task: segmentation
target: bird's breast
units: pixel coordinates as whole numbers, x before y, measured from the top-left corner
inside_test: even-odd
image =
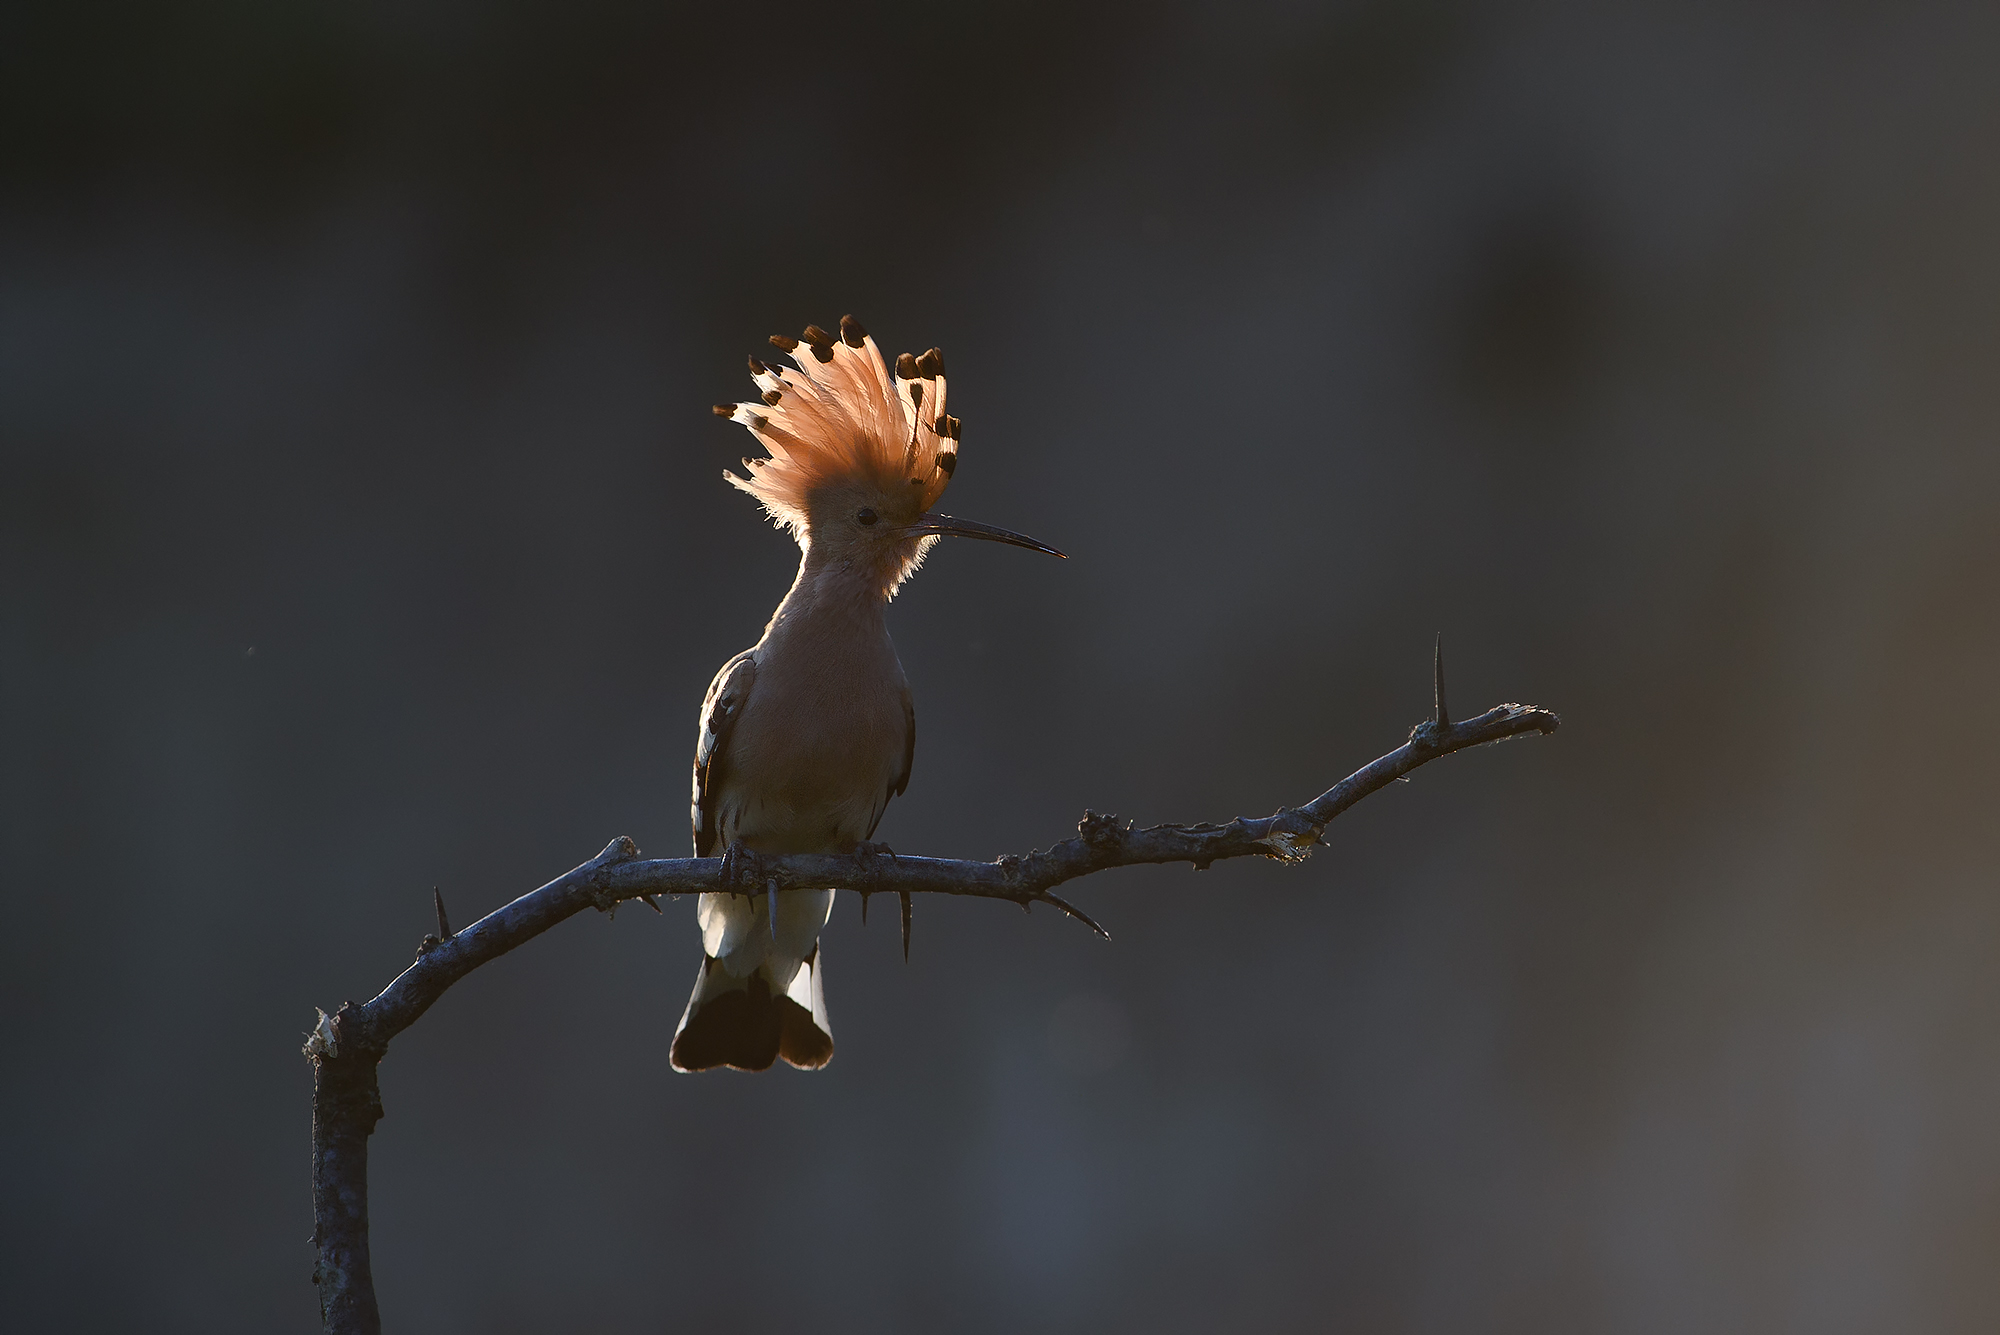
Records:
[[[736,724],[718,812],[723,842],[739,839],[755,850],[771,852],[844,852],[870,833],[902,768],[907,744],[907,687],[892,649],[882,640],[886,653],[825,651],[760,654],[756,687]]]

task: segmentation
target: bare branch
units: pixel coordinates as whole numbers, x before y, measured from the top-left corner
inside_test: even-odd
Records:
[[[726,871],[722,858],[641,859],[634,841],[621,836],[584,864],[452,934],[438,893],[433,891],[438,933],[422,939],[416,960],[369,1003],[344,1003],[332,1017],[324,1014],[304,1047],[315,1066],[313,1174],[318,1265],[315,1270],[326,1331],[372,1335],[380,1329],[368,1254],[366,1142],[382,1112],[375,1068],[394,1036],[413,1023],[458,979],[588,907],[611,913],[621,901],[639,899],[658,909],[651,896],[715,891],[762,893],[790,888],[849,889],[864,896],[883,890],[898,895],[907,954],[910,895],[936,893],[1051,905],[1109,939],[1093,919],[1051,891],[1068,881],[1124,865],[1186,862],[1201,870],[1224,858],[1259,855],[1290,863],[1305,860],[1330,822],[1363,798],[1431,760],[1472,747],[1560,727],[1556,714],[1520,704],[1501,705],[1467,722],[1451,722],[1445,702],[1440,640],[1434,667],[1434,716],[1414,727],[1406,744],[1377,759],[1300,807],[1222,824],[1166,824],[1135,830],[1112,816],[1086,812],[1076,835],[1045,850],[983,862],[889,854],[764,856],[736,849],[740,864]]]

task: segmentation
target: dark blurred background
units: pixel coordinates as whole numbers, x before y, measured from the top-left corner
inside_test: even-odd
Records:
[[[1064,546],[1067,564],[979,543],[942,548],[891,612],[922,720],[915,780],[880,832],[903,852],[985,857],[1063,838],[1086,806],[1146,822],[1268,814],[1394,746],[1427,708],[1432,635],[1442,631],[1457,712],[1521,698],[1562,712],[1560,735],[1443,760],[1341,819],[1309,865],[1125,870],[1077,888],[1113,943],[1047,912],[925,900],[905,967],[891,913],[840,902],[826,939],[837,1061],[823,1074],[673,1076],[666,1047],[700,957],[691,903],[575,920],[459,984],[388,1056],[372,1177],[377,1282],[391,1328],[416,1331],[1988,1331],[2000,1326],[2000,910],[1995,871],[2000,451],[2000,12],[1990,6],[874,5],[31,3],[10,6],[0,50],[0,816],[6,892],[0,1265],[13,1330],[312,1330],[306,1034],[317,1007],[370,996],[411,959],[437,885],[460,925],[631,833],[650,855],[682,855],[696,707],[716,665],[757,637],[796,555],[718,475],[753,444],[707,405],[744,396],[764,336],[855,313],[890,351],[943,346],[968,449],[948,507]]]

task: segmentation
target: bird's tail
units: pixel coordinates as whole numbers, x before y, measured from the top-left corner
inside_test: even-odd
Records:
[[[830,1062],[834,1046],[824,1000],[820,954],[817,944],[788,981],[776,987],[770,960],[743,976],[732,976],[717,958],[705,957],[693,992],[671,1045],[670,1061],[676,1070],[693,1072],[723,1066],[750,1071],[767,1070],[779,1056],[799,1069],[818,1069]]]

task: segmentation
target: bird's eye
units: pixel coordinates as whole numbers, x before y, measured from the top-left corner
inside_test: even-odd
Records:
[[[865,526],[876,524],[878,516],[871,508],[863,508],[857,513],[856,517],[859,523]]]

